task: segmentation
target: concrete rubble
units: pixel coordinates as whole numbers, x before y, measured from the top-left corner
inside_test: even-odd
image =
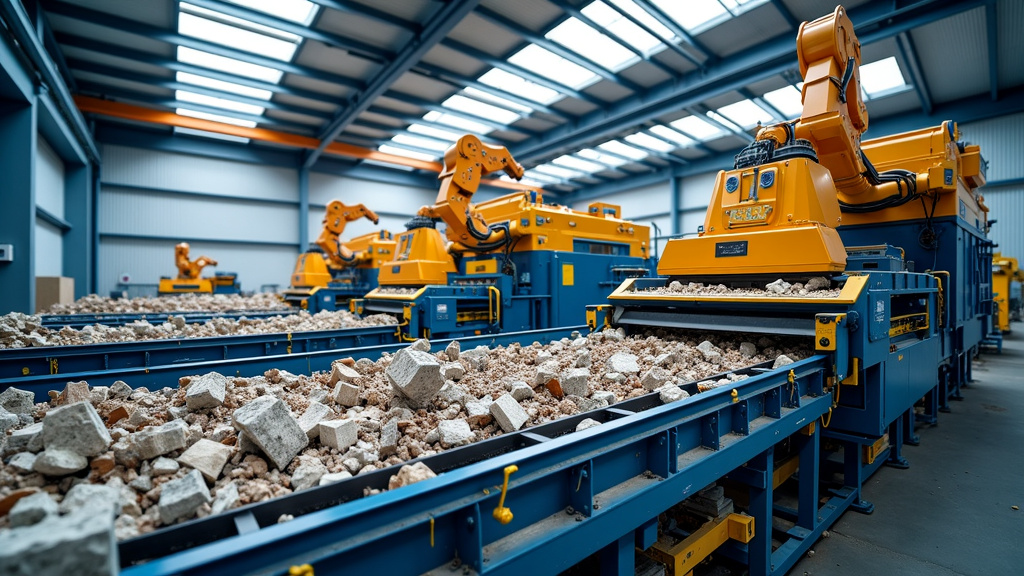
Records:
[[[186,391],[186,405],[189,411],[193,411],[214,408],[223,404],[226,395],[227,379],[222,375],[216,372],[213,372],[191,379]]]
[[[440,364],[436,358],[425,352],[416,350],[404,349],[395,354],[394,358],[385,373],[395,392],[403,396],[415,405],[424,405],[434,397],[445,383],[440,371]]]
[[[224,467],[233,451],[232,447],[203,438],[187,449],[177,460],[179,464],[187,466],[199,471],[208,482],[214,482],[219,478]]]
[[[40,522],[0,532],[0,574],[73,574],[77,576],[111,576],[118,573],[119,567],[113,517],[96,517],[87,510],[63,516],[49,515]]]
[[[764,288],[731,288],[723,284],[712,285],[693,282],[686,284],[676,281],[671,282],[668,286],[637,290],[641,292],[657,295],[697,296],[744,297],[757,298],[772,297],[837,298],[842,290],[838,288],[831,288],[831,281],[824,277],[811,277],[806,284],[798,282],[790,283],[780,278],[766,284]]]
[[[50,516],[55,516],[59,514],[58,503],[46,492],[38,492],[17,501],[8,514],[11,527],[27,526],[35,524]]]
[[[388,489],[392,490],[438,476],[427,465],[422,462],[413,463],[415,464],[402,466],[398,472],[389,479],[389,484]]]
[[[308,445],[309,438],[289,412],[287,405],[281,399],[265,396],[259,398],[235,411],[233,415],[233,423],[236,429],[244,431],[247,435],[271,461],[279,469],[284,469],[299,452]]]
[[[181,478],[169,482],[163,485],[158,504],[160,519],[164,524],[170,524],[180,519],[187,519],[194,515],[200,506],[211,502],[211,496],[201,473],[197,470],[193,470]]]

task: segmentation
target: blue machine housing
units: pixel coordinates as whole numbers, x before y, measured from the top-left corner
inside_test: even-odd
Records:
[[[948,399],[961,399],[960,388],[968,384],[971,378],[971,360],[982,341],[992,330],[993,298],[991,281],[992,243],[987,237],[987,223],[975,220],[969,222],[962,214],[955,217],[933,218],[929,227],[927,220],[904,221],[857,226],[843,226],[837,229],[845,245],[865,245],[875,243],[882,239],[889,244],[899,246],[915,270],[935,274],[941,282],[938,336],[941,351],[940,378],[945,390],[939,397],[942,410],[946,409]],[[934,241],[926,241],[933,234]]]
[[[362,314],[390,313],[400,317],[408,337],[454,337],[558,327],[583,323],[586,315],[585,304],[606,301],[609,292],[627,278],[652,274],[656,266],[654,258],[629,257],[627,245],[576,240],[573,252],[540,250],[512,252],[506,257],[500,254],[463,258],[458,264],[459,273],[448,273],[448,285],[432,285],[409,289],[412,294],[376,294],[353,302],[353,310]],[[478,264],[497,259],[497,272],[471,273]]]

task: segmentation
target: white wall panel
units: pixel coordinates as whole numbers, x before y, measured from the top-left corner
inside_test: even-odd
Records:
[[[1019,260],[1024,260],[1024,227],[1020,226],[1019,222],[1024,213],[1024,186],[1009,186],[996,188],[986,188],[982,189],[986,204],[990,207],[989,218],[998,221],[992,227],[990,233],[990,239],[1000,246],[995,249],[1006,255],[1015,257]]]
[[[103,181],[121,185],[213,194],[242,198],[298,201],[298,178],[296,170],[227,160],[110,145],[103,145]]]
[[[683,178],[680,186],[681,192],[681,196],[680,209],[685,210],[691,208],[706,208],[710,201],[718,171],[715,171]]]
[[[173,246],[166,241],[141,239],[108,238],[101,238],[98,283],[100,295],[118,289],[118,282],[121,274],[129,274],[132,284],[148,284],[147,293],[154,295],[161,276],[173,277],[176,273]],[[191,242],[191,254],[193,258],[206,255],[218,261],[218,266],[205,268],[202,276],[213,276],[215,271],[236,272],[243,291],[259,291],[263,284],[277,284],[279,289],[286,288],[298,254],[294,248],[277,246],[258,246],[218,243]]]
[[[36,222],[34,253],[35,261],[35,276],[63,276],[63,241],[61,230],[55,226],[37,217]]]
[[[1024,178],[1024,126],[1024,112],[983,121],[958,125],[963,136],[967,142],[980,145],[982,156],[989,162],[987,176],[988,182]]]
[[[213,239],[230,241],[283,242],[297,244],[298,232],[298,220],[294,206],[262,203],[237,199],[220,199],[159,192],[116,188],[102,189],[99,228],[101,234],[128,234],[142,236],[180,237],[184,239]]]
[[[578,202],[572,204],[573,209],[585,212],[591,203],[602,202],[621,206],[621,216],[625,219],[643,218],[651,215],[667,213],[671,211],[670,192],[670,186],[668,181],[654,185],[638,188],[624,192]]]
[[[686,212],[682,214],[681,218],[680,233],[686,235],[695,235],[697,232],[699,227],[703,225],[705,220],[705,211],[695,211],[691,212]]]
[[[310,203],[324,205],[336,199],[350,205],[362,203],[375,212],[389,212],[403,214],[414,214],[421,206],[434,203],[438,190],[411,187],[336,176],[328,174],[313,172],[309,177]]]
[[[65,168],[63,162],[57,154],[40,135],[37,140],[35,184],[36,204],[51,213],[64,219]]]

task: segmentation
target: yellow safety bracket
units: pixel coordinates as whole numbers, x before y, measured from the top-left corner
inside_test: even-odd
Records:
[[[289,567],[288,576],[315,576],[313,567],[309,564],[305,564],[301,565],[297,565]]]
[[[493,510],[493,517],[502,524],[507,524],[511,522],[513,518],[513,514],[510,508],[504,506],[505,500],[507,493],[509,478],[511,474],[518,471],[517,465],[510,465],[504,468],[504,480],[500,497],[498,507]]]
[[[49,361],[50,374],[58,374],[58,358],[50,358]]]
[[[292,352],[292,335],[289,331],[287,334],[287,339],[288,343],[287,350],[286,349],[287,354],[291,354]]]
[[[660,540],[653,545],[647,554],[657,561],[666,565],[668,576],[682,576],[690,574],[693,568],[715,551],[729,539],[748,544],[754,536],[754,518],[737,514],[730,514],[708,522],[698,530],[685,539],[673,545],[666,545]]]
[[[488,287],[488,310],[489,320],[492,325],[500,324],[501,304],[501,295],[500,290],[494,285]],[[492,294],[493,296],[493,307],[492,304]]]

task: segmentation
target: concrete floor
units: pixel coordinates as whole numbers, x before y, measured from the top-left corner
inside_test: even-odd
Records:
[[[922,445],[903,449],[912,466],[907,471],[883,467],[866,483],[864,498],[876,504],[874,513],[866,516],[848,510],[830,530],[830,537],[815,544],[812,556],[804,557],[788,574],[822,576],[870,575],[933,576],[1024,574],[1024,324],[1014,323],[1014,332],[1004,337],[1002,355],[985,353],[973,365],[974,383],[963,391],[964,401],[951,404],[952,414],[940,414],[938,426],[918,428]]]

